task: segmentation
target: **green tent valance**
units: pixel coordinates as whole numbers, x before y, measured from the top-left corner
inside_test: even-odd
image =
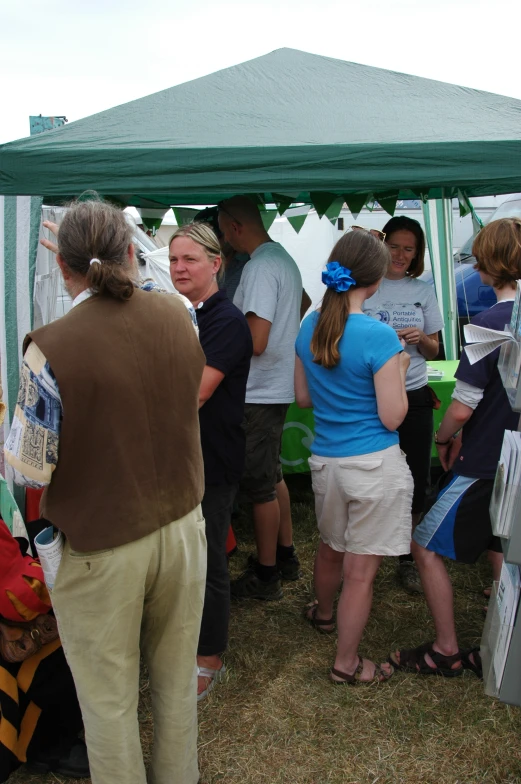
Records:
[[[378,199],[391,212],[393,198],[442,198],[463,192],[468,196],[521,191],[521,101],[453,85],[282,48],[267,55],[114,108],[39,135],[0,146],[0,194],[41,195],[52,202],[62,201],[91,188],[135,207],[210,204],[237,193],[255,194],[266,204],[313,203],[321,213],[341,196],[355,212],[368,197]]]

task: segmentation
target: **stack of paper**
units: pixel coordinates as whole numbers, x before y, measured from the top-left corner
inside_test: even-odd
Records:
[[[503,443],[494,486],[490,509],[495,535],[509,538],[516,515],[521,508],[521,487],[521,432],[506,430],[504,436]]]
[[[437,380],[442,378],[444,374],[444,373],[441,369],[435,368],[429,365],[427,365],[427,371],[428,379]]]
[[[471,324],[465,324],[464,330],[465,339],[467,344],[464,348],[470,363],[474,364],[508,341],[516,342],[514,335],[508,330],[495,330]]]
[[[493,661],[497,688],[500,687],[507,657],[520,597],[521,585],[519,566],[504,562],[497,591],[497,602],[499,614],[499,633],[497,638]]]

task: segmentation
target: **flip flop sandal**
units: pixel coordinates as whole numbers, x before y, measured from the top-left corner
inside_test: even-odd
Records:
[[[376,683],[382,683],[389,680],[394,673],[394,667],[391,665],[391,672],[387,672],[377,665],[373,663],[375,667],[375,671],[373,677],[367,680],[361,678],[364,661],[359,655],[358,660],[358,664],[353,674],[343,672],[333,667],[330,672],[330,679],[333,684],[338,685],[368,685]],[[336,678],[332,678],[333,674]]]
[[[387,661],[396,669],[401,671],[424,675],[440,675],[444,677],[459,677],[463,672],[463,664],[459,667],[455,669],[450,666],[462,660],[462,655],[460,651],[453,655],[446,656],[438,652],[433,649],[433,642],[427,642],[413,649],[402,649],[399,651],[400,657],[399,663],[392,652],[389,656]],[[426,654],[430,656],[435,666],[433,667],[429,666],[425,659]]]
[[[316,614],[318,607],[318,603],[306,605],[303,611],[303,617],[312,627],[322,634],[332,634],[335,630],[335,621],[333,617],[330,619],[320,619],[316,618]],[[322,628],[328,626],[334,626],[330,629]],[[308,614],[311,610],[311,615]]]
[[[208,685],[201,693],[197,695],[197,702],[204,700],[209,694],[217,683],[221,682],[226,671],[224,663],[219,670],[215,670],[203,667],[197,667],[197,675],[209,679]]]
[[[464,670],[465,669],[471,670],[477,677],[481,679],[483,678],[482,663],[479,646],[471,649],[461,650],[461,659]]]

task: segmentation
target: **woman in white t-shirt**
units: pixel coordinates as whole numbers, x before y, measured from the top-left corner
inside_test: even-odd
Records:
[[[386,275],[377,292],[363,303],[363,312],[393,327],[404,342],[411,359],[406,378],[406,387],[409,406],[407,416],[398,430],[401,448],[405,453],[414,481],[412,512],[413,527],[417,525],[423,511],[430,475],[430,460],[433,432],[433,398],[427,382],[427,360],[434,360],[439,350],[439,331],[443,326],[443,321],[432,286],[418,279],[424,270],[425,238],[422,228],[417,221],[405,216],[391,218],[384,227],[385,241],[391,253],[391,261]],[[416,567],[411,555],[400,556],[399,569],[399,579],[404,588],[411,593],[422,592],[421,584]]]

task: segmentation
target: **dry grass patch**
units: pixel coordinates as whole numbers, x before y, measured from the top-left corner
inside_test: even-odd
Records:
[[[521,780],[521,711],[484,696],[482,682],[469,672],[454,680],[397,673],[387,684],[352,687],[335,687],[326,678],[334,656],[336,637],[317,634],[301,617],[302,608],[310,597],[313,558],[317,540],[312,498],[306,479],[298,477],[291,484],[296,543],[303,567],[303,578],[296,583],[286,583],[284,600],[272,603],[245,602],[233,606],[226,679],[200,708],[200,746],[201,784],[415,784],[519,784]],[[360,648],[365,655],[383,662],[394,647],[411,647],[433,637],[433,626],[422,597],[408,597],[395,582],[395,559],[386,559],[375,584],[374,608]],[[483,624],[482,591],[490,581],[489,567],[484,561],[473,568],[450,564],[455,591],[456,618],[462,647],[479,643]],[[242,551],[230,561],[234,575],[244,566],[251,541],[251,520],[246,513],[235,524]],[[147,686],[144,674],[140,714],[143,745],[148,758],[152,731]],[[56,784],[58,777],[31,777],[22,770],[11,779],[18,784]]]

